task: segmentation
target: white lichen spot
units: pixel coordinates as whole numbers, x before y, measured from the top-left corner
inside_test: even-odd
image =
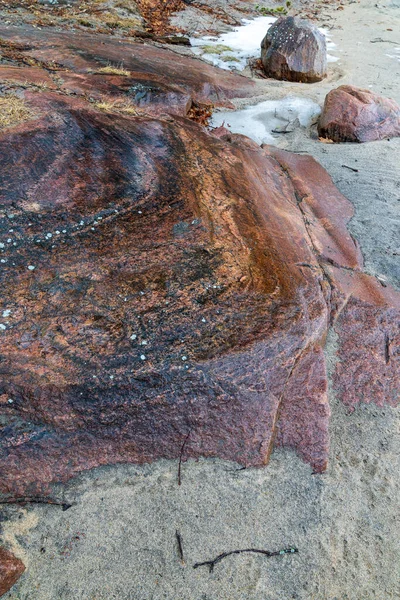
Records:
[[[33,265],[28,265],[27,269],[31,271],[35,270],[35,266]]]
[[[146,357],[143,353],[141,356],[140,354],[140,359],[144,361],[145,359],[146,361]]]
[[[111,380],[115,378],[113,377],[115,376],[111,375],[109,377]]]
[[[5,246],[5,244],[4,243],[0,243],[0,248],[4,248]]]
[[[1,323],[0,324],[0,330],[4,331],[5,329],[6,331],[6,325],[5,325]]]
[[[3,311],[2,316],[5,318],[9,317],[10,313],[11,315],[11,310],[9,309],[7,309]]]
[[[131,340],[136,340],[137,336],[136,334],[132,334],[130,337]]]
[[[182,357],[182,361],[186,361],[187,360],[187,356],[182,356],[181,359]]]
[[[145,346],[146,344],[147,346],[147,341],[145,340],[144,339],[141,343],[141,345]]]

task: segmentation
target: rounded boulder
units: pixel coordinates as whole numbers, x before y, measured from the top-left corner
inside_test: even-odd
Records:
[[[280,17],[269,29],[261,44],[261,59],[264,70],[267,75],[276,79],[296,82],[313,83],[322,80],[327,74],[327,56],[325,36],[312,24],[305,20],[295,17]]]

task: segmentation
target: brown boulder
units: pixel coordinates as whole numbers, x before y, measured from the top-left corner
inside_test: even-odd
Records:
[[[299,82],[310,83],[320,81],[326,76],[327,66],[327,57],[325,36],[312,24],[305,20],[295,17],[280,17],[269,29],[261,44],[261,60],[264,70],[267,75],[276,79]]]
[[[368,142],[387,138],[400,136],[400,108],[394,100],[385,98],[369,90],[362,89],[349,85],[343,85],[329,92],[326,97],[322,113],[319,120],[318,131],[320,137],[329,139],[335,142]]]
[[[10,552],[0,546],[0,596],[4,595],[17,581],[25,570],[24,564]]]

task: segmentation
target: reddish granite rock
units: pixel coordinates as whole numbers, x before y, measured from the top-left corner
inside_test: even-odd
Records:
[[[293,448],[319,472],[327,466],[329,413],[323,345],[330,324],[334,321],[340,335],[340,356],[346,361],[358,347],[362,357],[350,367],[378,373],[383,355],[387,368],[380,378],[381,396],[369,382],[359,377],[356,393],[371,401],[395,401],[399,362],[395,323],[400,307],[399,296],[363,274],[361,254],[345,227],[353,208],[334,186],[329,176],[313,159],[258,145],[245,137],[217,131],[219,138],[182,116],[161,116],[160,104],[153,115],[102,111],[80,89],[123,89],[124,77],[100,77],[87,69],[118,53],[109,40],[92,52],[89,40],[55,36],[40,47],[33,33],[29,45],[8,29],[5,33],[39,61],[53,57],[75,71],[56,71],[57,91],[19,90],[31,110],[30,120],[0,132],[0,245],[2,298],[0,328],[0,492],[9,498],[49,494],[52,484],[99,465],[179,457],[185,442],[185,457],[216,456],[249,465],[265,465],[275,444]],[[205,75],[196,73],[200,87],[188,75],[181,92],[199,100],[217,91],[203,82],[218,70],[206,65]],[[155,73],[155,62],[144,65],[137,80],[147,75],[172,91],[177,85]],[[337,370],[339,392],[348,404],[354,404],[352,382]],[[375,327],[372,336],[358,334],[364,318]],[[78,97],[65,94],[76,85]],[[378,358],[371,368],[370,351]]]
[[[343,85],[329,92],[325,99],[324,107],[319,120],[318,131],[320,137],[330,139],[335,142],[368,142],[387,138],[400,136],[400,108],[394,100],[385,98],[371,91],[348,85]]]
[[[43,76],[47,78],[49,68],[61,91],[95,100],[102,98],[113,100],[120,96],[148,112],[154,113],[169,112],[185,115],[192,101],[198,103],[211,103],[217,106],[232,107],[230,99],[249,96],[254,92],[255,84],[252,80],[214,67],[194,58],[177,54],[170,50],[143,43],[130,43],[124,40],[112,39],[105,35],[61,32],[57,33],[28,27],[10,28],[0,26],[0,34],[3,49],[6,43],[10,44],[9,57],[10,66],[21,66],[26,61],[30,64],[44,65]],[[124,77],[99,72],[103,67],[113,67],[126,69],[130,74]],[[26,66],[22,74],[30,75]]]
[[[17,581],[25,570],[25,567],[21,560],[17,559],[12,553],[1,547],[0,548],[0,596],[4,595]]]
[[[0,82],[5,83],[15,83],[26,84],[27,82],[31,85],[43,88],[56,89],[56,85],[48,74],[44,69],[36,67],[24,67],[24,68],[12,66],[0,66]]]
[[[222,142],[186,119],[169,120],[101,114],[81,102],[52,94],[27,94],[30,104],[42,113],[37,120],[3,133],[1,166],[4,216],[3,310],[10,311],[2,335],[2,410],[9,422],[4,430],[0,462],[5,471],[0,484],[4,492],[31,493],[49,481],[63,479],[98,464],[179,456],[182,443],[190,431],[185,450],[187,456],[220,456],[251,465],[265,464],[272,449],[275,422],[288,376],[307,345],[323,340],[328,316],[320,269],[305,236],[303,220],[291,185],[280,166],[252,141],[231,143]],[[14,164],[17,156],[25,177],[18,177]],[[318,272],[298,266],[299,261],[314,264]],[[11,222],[13,243],[7,244]]]
[[[362,257],[357,244],[345,229],[346,224],[353,214],[353,210],[349,202],[335,189],[329,176],[322,168],[310,169],[309,157],[300,157],[272,149],[273,153],[290,175],[295,187],[312,245],[317,253],[319,263],[330,286],[330,320],[338,334],[338,362],[335,370],[334,379],[337,394],[346,405],[352,408],[359,402],[396,405],[400,402],[400,294],[388,286],[362,271],[363,266]],[[314,203],[319,194],[319,203]],[[320,194],[320,189],[324,189],[324,195]]]
[[[327,57],[325,36],[311,23],[297,17],[280,17],[269,29],[261,44],[261,60],[264,70],[267,75],[276,79],[307,83],[313,83],[321,80],[326,76],[327,66]]]

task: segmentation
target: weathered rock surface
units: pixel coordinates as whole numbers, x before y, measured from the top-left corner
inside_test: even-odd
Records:
[[[18,76],[16,67],[26,67],[19,73],[30,83],[57,89],[65,94],[81,96],[90,101],[113,101],[123,99],[152,114],[169,113],[186,115],[193,102],[218,106],[232,106],[229,99],[249,96],[254,90],[254,81],[219,69],[193,58],[177,54],[169,50],[146,44],[112,40],[106,35],[72,34],[62,32],[56,33],[27,27],[15,28],[0,27],[0,52],[3,56],[3,64],[9,63],[8,69],[4,66],[1,70],[1,79],[15,81]],[[123,75],[117,73],[122,69],[127,72]]]
[[[329,92],[326,97],[322,113],[319,120],[318,131],[320,137],[330,139],[335,142],[369,142],[387,138],[400,136],[400,107],[394,100],[386,98],[369,90],[359,88],[349,85],[343,85]]]
[[[21,560],[17,559],[12,553],[1,547],[0,548],[0,596],[3,596],[17,581],[25,570],[25,567]]]
[[[398,329],[399,296],[362,273],[362,256],[345,227],[353,209],[314,159],[256,145],[246,138],[218,131],[219,138],[182,116],[105,112],[83,94],[73,98],[62,89],[33,88],[28,84],[19,90],[31,112],[30,120],[1,131],[0,182],[0,244],[2,299],[0,337],[0,492],[9,497],[49,494],[49,485],[95,466],[120,462],[145,462],[160,458],[217,456],[248,465],[265,465],[275,444],[294,448],[319,472],[327,463],[329,410],[323,346],[329,326],[334,320],[341,338],[340,355],[346,361],[358,352],[349,368],[379,376],[379,397],[369,377],[358,377],[355,392],[350,378],[337,371],[339,393],[350,406],[359,400],[396,402],[399,377]],[[88,42],[63,35],[40,46],[32,37],[27,43],[8,30],[6,34],[38,59],[48,61],[50,54],[74,71],[56,75],[66,81],[79,76],[94,89],[103,82],[86,71],[118,53],[109,40],[94,51]],[[224,92],[215,87],[219,70],[205,65],[205,74],[197,72],[193,92],[189,77],[183,91],[189,95],[214,93],[225,102],[233,80],[229,79]],[[143,54],[140,73],[149,71],[156,80],[165,64],[146,62]],[[369,332],[361,327],[365,321],[373,327]]]
[[[297,17],[280,17],[269,29],[261,45],[261,62],[267,75],[276,79],[298,82],[311,83],[322,80],[326,76],[327,68],[327,57],[325,36],[311,23]]]

